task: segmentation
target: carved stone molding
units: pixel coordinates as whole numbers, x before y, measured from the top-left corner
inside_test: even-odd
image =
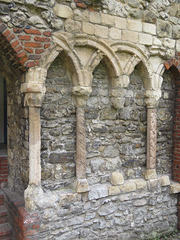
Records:
[[[74,86],[73,89],[73,94],[76,106],[79,107],[85,107],[87,102],[87,100],[89,96],[92,91],[92,88],[91,87],[81,86]]]
[[[147,90],[145,93],[145,102],[147,106],[147,108],[156,108],[158,104],[158,102],[161,96],[161,90]]]
[[[147,169],[156,169],[156,152],[157,134],[157,114],[156,109],[148,109],[147,116]]]

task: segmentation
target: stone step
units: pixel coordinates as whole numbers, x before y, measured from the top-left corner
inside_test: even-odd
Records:
[[[0,239],[4,239],[3,240],[7,239],[11,239],[12,229],[8,223],[4,223],[6,224],[0,224]]]

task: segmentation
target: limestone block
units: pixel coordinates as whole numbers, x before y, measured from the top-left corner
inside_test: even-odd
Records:
[[[169,176],[162,176],[161,179],[161,186],[169,186],[170,185],[170,181]]]
[[[180,26],[178,25],[174,25],[173,28],[172,32],[174,40],[175,39],[180,39]]]
[[[148,181],[150,188],[156,187],[158,183],[158,179],[151,179]]]
[[[98,37],[104,38],[108,38],[108,34],[109,32],[108,27],[97,25],[95,25],[95,35]]]
[[[172,35],[172,28],[171,24],[165,21],[159,20],[157,24],[157,35],[160,37],[171,37]]]
[[[108,188],[106,184],[97,184],[90,187],[89,197],[88,195],[89,200],[98,199],[105,197],[109,196],[108,195]]]
[[[110,28],[110,30],[109,34],[110,38],[115,39],[121,39],[121,30],[117,28]]]
[[[121,192],[125,193],[132,192],[136,190],[136,185],[134,181],[130,181],[128,182],[127,182],[124,184],[120,186],[119,185],[119,189],[121,190]]]
[[[176,182],[172,182],[170,186],[170,191],[172,194],[177,193],[179,193],[180,191],[180,184]]]
[[[143,189],[143,188],[147,187],[147,182],[143,179],[134,179],[134,181],[136,185],[137,189]]]
[[[101,14],[101,22],[103,25],[114,26],[114,16],[105,14]]]
[[[112,185],[119,185],[124,184],[124,178],[122,174],[118,172],[114,172],[111,174],[110,181]]]
[[[140,21],[129,19],[127,21],[127,29],[129,30],[141,32],[142,30],[142,22]]]
[[[168,38],[164,38],[163,43],[163,45],[167,48],[172,48],[172,50],[175,46],[175,40]]]
[[[143,23],[143,32],[148,33],[154,35],[156,35],[156,25],[148,23]]]
[[[108,189],[109,196],[110,195],[118,195],[120,192],[120,190],[118,186],[110,186]]]
[[[139,36],[139,43],[141,44],[148,45],[152,45],[152,41],[153,39],[151,35],[149,34],[140,33]]]
[[[161,40],[157,39],[159,38],[153,37],[153,45],[156,45],[161,46],[162,44]]]
[[[132,42],[136,42],[137,44],[138,40],[138,33],[136,32],[124,30],[122,32],[122,40]]]
[[[126,25],[127,23],[126,19],[117,17],[114,18],[115,26],[116,27],[122,29],[126,29]]]
[[[176,43],[176,51],[180,51],[180,40],[177,40]]]
[[[89,15],[89,21],[93,23],[100,24],[101,22],[101,15],[99,13],[95,12],[90,12]]]
[[[87,22],[83,22],[83,32],[89,34],[93,35],[95,32],[95,28],[93,24]]]
[[[145,173],[144,171],[144,176],[146,180],[155,179],[157,178],[156,170],[154,169],[146,169]]]
[[[54,11],[57,16],[63,18],[71,18],[73,16],[73,12],[71,8],[65,5],[60,4],[56,3],[54,7]]]

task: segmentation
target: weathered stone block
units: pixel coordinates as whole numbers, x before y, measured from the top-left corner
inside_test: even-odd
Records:
[[[171,48],[174,49],[175,47],[175,40],[169,38],[165,38],[163,41],[163,45],[167,48]]]
[[[157,30],[157,35],[160,37],[171,37],[172,35],[172,28],[171,24],[165,21],[159,20],[158,19]]]
[[[89,12],[89,21],[92,23],[100,24],[101,22],[101,15],[99,13],[95,12]]]
[[[124,178],[122,174],[118,172],[114,172],[111,174],[110,181],[112,185],[119,185],[124,184]]]
[[[161,186],[169,186],[170,185],[170,181],[169,176],[162,176],[161,179]]]
[[[60,4],[56,3],[53,10],[54,10],[55,14],[59,17],[67,19],[65,18],[71,18],[73,16],[73,12],[71,8],[65,5]]]
[[[83,22],[83,32],[89,34],[93,35],[95,32],[95,28],[93,24],[87,22]]]
[[[177,40],[176,43],[176,50],[180,52],[180,40]]]
[[[108,34],[109,32],[108,27],[97,25],[95,25],[95,35],[98,37],[104,38],[108,38]]]
[[[127,23],[126,19],[118,17],[116,17],[114,18],[115,26],[116,27],[122,29],[126,29],[126,25]]]
[[[120,190],[118,186],[110,186],[108,189],[109,196],[110,195],[118,195],[120,192]]]
[[[115,39],[119,39],[120,41],[121,37],[121,30],[117,28],[110,28],[110,30],[109,34],[110,38]]]
[[[148,23],[143,23],[143,31],[146,33],[153,34],[151,35],[156,35],[156,25]]]
[[[137,44],[138,40],[138,33],[136,32],[124,30],[122,32],[122,40],[132,42],[136,42]]]
[[[176,182],[171,182],[170,187],[170,191],[172,194],[179,193],[180,191],[180,184]]]
[[[134,179],[134,181],[136,185],[137,189],[143,189],[143,188],[147,187],[147,182],[143,179]]]
[[[114,26],[114,16],[106,14],[101,14],[101,23],[104,25],[110,26]]]
[[[172,32],[174,40],[175,39],[180,39],[180,26],[178,25],[174,25],[173,28]]]
[[[136,183],[135,185],[134,181],[128,181],[130,182],[125,182],[125,184],[124,185],[120,185],[119,187],[121,191],[121,192],[125,193],[132,192],[136,190]]]
[[[94,185],[90,187],[90,191],[88,196],[89,200],[98,199],[105,197],[109,196],[108,195],[108,189],[107,185],[103,184],[96,184],[98,185]]]
[[[137,20],[128,19],[127,22],[127,29],[129,30],[141,32],[142,30],[142,22]]]
[[[152,41],[153,39],[151,35],[150,34],[146,34],[140,33],[139,36],[139,43],[141,44],[148,45],[152,45]]]

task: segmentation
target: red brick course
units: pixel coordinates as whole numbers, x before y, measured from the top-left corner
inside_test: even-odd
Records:
[[[4,183],[8,181],[8,164],[7,157],[0,157],[0,190],[1,188],[1,183]]]
[[[9,214],[10,223],[12,227],[13,231],[12,233],[13,235],[13,239],[20,240],[30,239],[29,240],[39,239],[40,221],[37,214],[35,213],[31,213],[27,212],[24,206],[24,201],[23,199],[18,197],[15,193],[12,194],[9,190],[5,190],[5,205],[8,210]]]
[[[0,42],[4,49],[8,48],[8,60],[10,55],[13,62],[14,62],[13,65],[19,65],[18,69],[19,68],[25,71],[28,68],[36,66],[39,64],[39,60],[42,59],[43,54],[47,48],[48,49],[51,45],[52,41],[51,36],[51,31],[45,31],[37,29],[27,28],[21,29],[23,28],[14,28],[13,30],[8,28],[1,20],[0,22]]]

